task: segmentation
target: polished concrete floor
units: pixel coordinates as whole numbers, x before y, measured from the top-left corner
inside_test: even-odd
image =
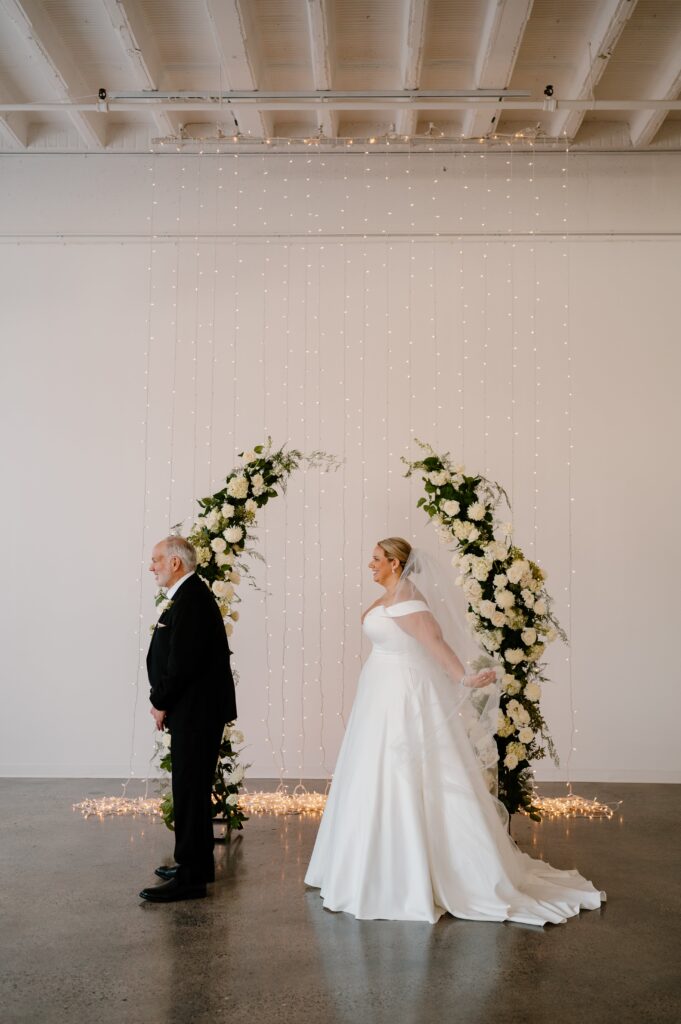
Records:
[[[2,899],[0,929],[0,1020],[5,1024],[24,1022],[105,1024],[193,1024],[239,1020],[251,1023],[408,1024],[444,1021],[453,1024],[565,1024],[672,1024],[681,1021],[681,815],[681,787],[669,785],[580,784],[575,791],[604,800],[622,800],[621,813],[612,821],[514,822],[513,836],[522,848],[563,868],[575,867],[608,892],[608,904],[560,926],[534,927],[443,919],[436,925],[396,922],[363,922],[324,911],[316,891],[305,889],[302,880],[318,824],[313,819],[253,817],[241,838],[217,849],[218,878],[206,900],[164,906],[142,903],[138,889],[154,881],[153,867],[171,859],[172,838],[163,825],[149,818],[83,819],[71,805],[86,796],[119,793],[116,782],[96,780],[4,780],[0,780]],[[543,786],[545,794],[564,792],[564,787]]]

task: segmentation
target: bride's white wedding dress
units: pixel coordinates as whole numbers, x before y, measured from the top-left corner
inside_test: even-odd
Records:
[[[429,609],[423,601],[406,601],[391,606],[379,605],[367,612],[363,627],[374,648],[363,669],[305,882],[320,889],[326,909],[348,912],[361,919],[417,920],[434,923],[445,911],[461,919],[518,922],[533,925],[563,922],[583,909],[597,909],[606,896],[574,870],[559,870],[522,852],[508,835],[458,713],[452,713],[452,680],[429,658],[421,644],[396,623],[399,616]]]

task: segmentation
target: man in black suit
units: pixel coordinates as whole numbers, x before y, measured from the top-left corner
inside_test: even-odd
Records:
[[[182,537],[172,536],[159,542],[153,549],[150,568],[159,586],[165,588],[169,602],[156,624],[147,656],[151,708],[158,730],[168,728],[171,734],[172,784],[175,825],[175,867],[158,867],[155,872],[165,882],[144,889],[140,894],[143,899],[155,902],[169,902],[206,896],[206,883],[214,881],[213,837],[211,791],[224,725],[237,717],[229,648],[223,620],[211,591],[196,574],[196,554],[192,545]]]

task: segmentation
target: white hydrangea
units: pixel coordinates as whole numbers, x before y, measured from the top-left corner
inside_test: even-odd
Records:
[[[539,643],[528,649],[527,654],[528,660],[535,662],[539,660],[543,654],[545,649],[545,645],[543,643]]]
[[[227,528],[224,532],[224,536],[230,544],[236,544],[243,538],[243,529],[239,526],[233,526]]]
[[[509,581],[513,584],[519,583],[521,579],[529,570],[529,565],[527,561],[523,559],[516,559],[506,571]]]
[[[205,517],[199,516],[195,519],[194,526],[196,530],[200,530],[204,528],[206,524]]]
[[[524,744],[529,744],[533,741],[534,737],[534,732],[529,726],[525,726],[519,730],[518,737],[519,741]]]
[[[521,591],[521,597],[526,607],[532,609],[535,603],[534,597],[532,593],[529,589],[526,588]]]
[[[505,588],[508,581],[507,576],[503,573],[499,573],[494,576],[493,581],[494,587],[497,589],[501,589]]]
[[[197,562],[199,566],[204,566],[208,565],[212,557],[211,549],[207,547],[200,546],[195,549],[196,551]]]
[[[444,470],[432,472],[427,476],[430,482],[437,487],[443,486],[450,481],[450,474]]]
[[[460,511],[460,504],[455,500],[446,500],[441,505],[442,510],[448,517],[454,517],[458,515]]]
[[[498,650],[501,644],[503,637],[501,633],[497,629],[489,632],[483,633],[481,635],[483,643],[487,650],[492,651]]]
[[[504,659],[510,664],[518,664],[525,660],[526,655],[524,651],[520,649],[507,649],[504,653]]]
[[[217,553],[223,553],[226,549],[226,540],[222,537],[217,537],[211,540],[210,545],[212,550]]]
[[[503,714],[503,712],[499,711],[499,724],[497,730],[497,734],[501,737],[507,737],[511,735],[515,732],[515,728],[514,723]]]
[[[265,490],[264,479],[261,474],[255,474],[251,479],[251,484],[252,492],[256,498],[257,497],[263,494]]]
[[[534,628],[528,627],[522,631],[521,636],[523,643],[527,646],[532,646],[536,641],[537,637],[537,633]]]
[[[512,608],[515,604],[515,597],[511,592],[505,589],[501,589],[496,592],[495,598],[497,606],[502,609],[507,609]]]
[[[539,700],[541,696],[541,686],[536,682],[533,681],[528,683],[525,688],[524,695],[529,701],[535,702]]]
[[[518,742],[513,742],[508,744],[507,750],[509,755],[516,757],[518,761],[525,759],[527,755],[527,751],[524,745]]]
[[[237,475],[231,478],[227,486],[227,493],[232,497],[239,499],[243,499],[247,497],[249,489],[249,481],[244,475]]]
[[[476,521],[482,520],[486,513],[486,509],[484,503],[478,501],[470,505],[467,511],[468,517],[470,519]]]

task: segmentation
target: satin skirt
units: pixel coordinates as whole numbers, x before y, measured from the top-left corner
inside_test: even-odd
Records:
[[[586,909],[597,909],[607,896],[574,870],[560,870],[521,851],[506,832],[507,813],[489,791],[454,702],[450,681],[427,660],[374,651],[365,663],[305,881],[307,885],[319,888],[325,909],[348,912],[359,919],[413,920],[435,923],[443,913],[475,921],[512,921],[531,925],[558,924]]]

